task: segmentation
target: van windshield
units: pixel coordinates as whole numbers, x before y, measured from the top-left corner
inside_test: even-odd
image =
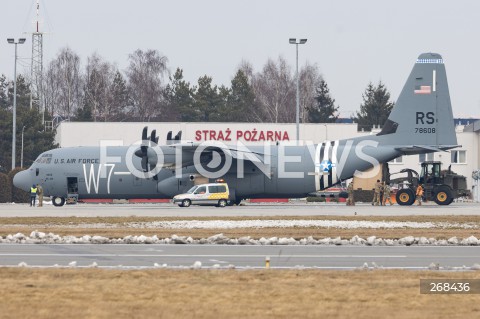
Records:
[[[187,191],[187,193],[191,194],[192,193],[199,187],[197,186],[193,186],[192,188]]]

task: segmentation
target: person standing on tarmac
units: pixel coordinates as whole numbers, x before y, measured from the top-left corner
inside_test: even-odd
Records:
[[[36,184],[33,184],[30,190],[30,207],[35,207],[36,198],[37,194],[37,189],[35,185]]]
[[[39,184],[37,184],[38,203],[38,207],[43,207],[43,187]]]
[[[347,202],[346,206],[354,206],[355,204],[354,197],[353,193],[354,189],[353,181],[348,185],[347,190],[348,195]]]
[[[380,184],[380,194],[379,196],[380,206],[383,206],[384,204],[384,192],[385,182],[384,182]]]
[[[391,204],[389,205],[393,205],[391,198],[391,190],[389,185],[387,184],[386,184],[383,186],[384,190],[383,205],[385,206],[387,201]]]
[[[416,203],[418,200],[418,206],[419,206],[423,205],[421,204],[424,191],[421,183],[419,183],[416,190]]]
[[[373,205],[377,206],[381,204],[380,199],[380,195],[382,187],[380,180],[377,180],[376,184],[375,185],[374,191],[374,195],[373,199],[372,204]]]

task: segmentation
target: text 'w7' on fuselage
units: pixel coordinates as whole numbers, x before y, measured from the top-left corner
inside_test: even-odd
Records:
[[[230,202],[237,203],[244,198],[300,198],[336,185],[360,172],[364,172],[399,156],[443,151],[458,147],[457,143],[445,68],[442,57],[434,53],[426,53],[419,56],[396,103],[379,134],[324,142],[318,144],[304,143],[300,146],[288,143],[266,144],[262,146],[228,145],[218,142],[191,142],[182,140],[180,131],[174,138],[169,132],[166,145],[159,146],[155,130],[148,136],[147,126],[143,130],[140,142],[127,146],[76,147],[55,149],[42,153],[30,168],[15,175],[14,186],[28,191],[32,184],[42,184],[45,196],[54,196],[54,204],[61,207],[69,194],[75,194],[80,198],[111,198],[115,199],[146,198],[150,199],[169,198],[186,191],[194,185],[196,178],[211,181],[220,178],[229,184],[230,192]]]

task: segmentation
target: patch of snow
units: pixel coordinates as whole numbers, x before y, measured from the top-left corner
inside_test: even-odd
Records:
[[[476,264],[478,263],[475,264],[469,269],[474,270],[480,270],[480,264]]]
[[[138,223],[127,223],[126,226],[133,228],[154,228],[177,229],[224,229],[247,228],[286,228],[297,227],[301,228],[312,227],[348,229],[365,228],[372,229],[385,228],[389,229],[398,228],[434,228],[438,227],[443,228],[450,226],[446,223],[438,224],[430,222],[398,222],[376,221],[349,221],[327,220],[237,220],[233,221],[221,220],[210,220],[206,221],[194,220],[186,220],[184,221],[161,221]],[[455,228],[472,228],[477,225],[463,224],[456,224]]]
[[[458,245],[459,243],[458,239],[456,238],[458,237],[451,237],[448,241],[447,240],[448,244],[454,245]]]
[[[428,269],[433,270],[439,270],[439,268],[440,268],[438,263],[434,263],[432,262],[428,267]]]

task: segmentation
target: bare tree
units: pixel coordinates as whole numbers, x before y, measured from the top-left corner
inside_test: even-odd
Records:
[[[308,110],[314,108],[315,103],[316,89],[320,86],[323,79],[318,67],[316,64],[310,64],[307,62],[300,70],[299,80],[299,84],[300,114],[300,118],[303,124],[304,123],[308,122]]]
[[[163,56],[156,50],[149,50],[145,51],[137,50],[129,56],[129,65],[126,71],[130,96],[133,103],[133,115],[142,121],[148,121],[155,116],[161,114],[162,110],[162,100],[164,87],[163,82],[164,77],[168,74],[167,64],[168,60],[167,57]]]
[[[242,60],[239,65],[238,68],[238,70],[242,71],[243,73],[247,78],[250,85],[252,85],[252,81],[254,76],[254,70],[252,65],[249,61],[245,60]]]
[[[93,120],[97,122],[97,118],[102,118],[103,121],[107,121],[111,118],[111,114],[115,106],[113,104],[113,83],[117,70],[115,66],[102,58],[96,53],[89,57],[87,62],[84,83],[84,107],[91,108]]]
[[[58,110],[58,102],[60,94],[60,82],[57,77],[57,73],[56,64],[52,60],[48,65],[44,74],[42,78],[44,91],[43,94],[44,103],[46,111],[52,118],[54,115],[58,115],[59,111]]]
[[[68,47],[62,49],[54,60],[50,62],[45,75],[45,104],[51,115],[59,115],[69,120],[78,106],[81,100],[81,88],[80,57]]]
[[[283,57],[279,57],[276,63],[271,59],[268,60],[261,73],[258,73],[253,76],[252,86],[253,86],[256,98],[259,104],[258,115],[263,121],[277,123],[284,122],[286,123],[295,121],[295,87],[289,66]]]

